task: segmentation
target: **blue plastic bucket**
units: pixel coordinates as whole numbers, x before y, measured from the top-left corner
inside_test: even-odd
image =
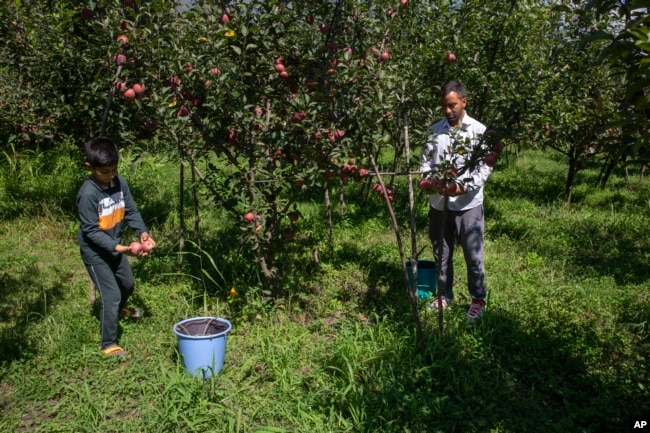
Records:
[[[172,328],[178,339],[178,348],[185,370],[192,376],[207,379],[218,373],[222,369],[226,350],[227,336],[232,326],[227,319],[212,317],[197,317],[186,319],[178,323]]]
[[[436,295],[437,283],[437,267],[436,262],[430,260],[418,260],[417,270],[418,286],[417,294],[420,299],[428,299]],[[406,264],[409,281],[409,286],[412,286],[413,282],[413,275],[411,262],[407,260]]]

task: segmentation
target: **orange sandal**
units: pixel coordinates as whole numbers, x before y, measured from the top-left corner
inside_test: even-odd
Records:
[[[123,318],[134,320],[138,320],[142,318],[143,317],[143,313],[141,309],[137,308],[125,308],[121,310],[120,317]]]
[[[129,353],[127,351],[116,345],[112,345],[100,351],[107,357],[112,357],[116,356],[121,357],[125,356]]]

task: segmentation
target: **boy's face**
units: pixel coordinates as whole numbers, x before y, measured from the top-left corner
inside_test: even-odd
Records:
[[[94,167],[86,162],[85,165],[91,172],[91,176],[96,183],[102,188],[107,188],[111,185],[111,181],[117,174],[117,164],[109,166],[98,167]]]

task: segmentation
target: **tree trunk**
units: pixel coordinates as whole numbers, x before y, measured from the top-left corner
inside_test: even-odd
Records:
[[[572,194],[573,185],[577,174],[580,169],[578,158],[574,155],[570,155],[569,162],[569,167],[565,187],[565,208],[569,209],[571,204]]]
[[[184,205],[185,207],[184,198],[184,180],[185,176],[184,171],[184,162],[181,156],[179,167],[179,205],[178,209],[179,215],[179,253],[184,251],[185,234],[185,230]],[[179,262],[183,262],[183,254],[178,254]]]

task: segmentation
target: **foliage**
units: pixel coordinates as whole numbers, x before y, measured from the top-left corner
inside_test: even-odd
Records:
[[[580,18],[590,25],[590,32],[584,39],[589,42],[605,41],[606,45],[601,49],[601,58],[606,60],[613,70],[617,72],[624,90],[619,99],[621,114],[619,118],[621,126],[631,138],[636,138],[628,150],[633,150],[633,155],[637,155],[641,147],[646,146],[650,140],[648,109],[650,108],[650,94],[648,86],[648,77],[650,73],[648,58],[650,52],[648,23],[650,25],[650,18],[648,14],[648,3],[641,0],[616,3],[600,0],[593,2],[578,10]],[[618,17],[613,25],[609,24],[611,15]]]
[[[392,170],[404,166],[405,120],[413,143],[422,143],[438,102],[437,84],[454,76],[476,90],[476,111],[502,127],[503,136],[521,120],[505,115],[508,111],[526,112],[518,95],[513,101],[503,89],[536,85],[533,75],[524,80],[504,72],[511,63],[533,71],[540,61],[534,48],[547,10],[527,3],[466,2],[444,6],[435,2],[371,2],[360,0],[322,1],[296,4],[279,1],[249,1],[230,4],[200,1],[189,8],[177,8],[173,0],[99,5],[70,1],[44,5],[5,4],[2,9],[8,31],[14,36],[4,51],[2,74],[20,73],[22,82],[8,93],[7,101],[41,100],[42,108],[26,102],[20,111],[15,103],[0,129],[9,142],[48,147],[68,136],[78,145],[99,132],[118,137],[120,144],[184,159],[215,204],[225,207],[241,225],[242,241],[248,244],[269,287],[278,293],[288,272],[278,266],[284,243],[295,237],[295,202],[306,197],[323,196],[329,210],[332,183],[373,176],[369,159],[392,147]],[[43,70],[55,70],[71,79],[55,80]],[[35,31],[51,22],[58,23],[46,33]],[[247,223],[242,216],[252,211],[255,223]],[[132,96],[136,86],[144,86],[144,93]],[[456,61],[447,61],[447,53],[455,53]]]

